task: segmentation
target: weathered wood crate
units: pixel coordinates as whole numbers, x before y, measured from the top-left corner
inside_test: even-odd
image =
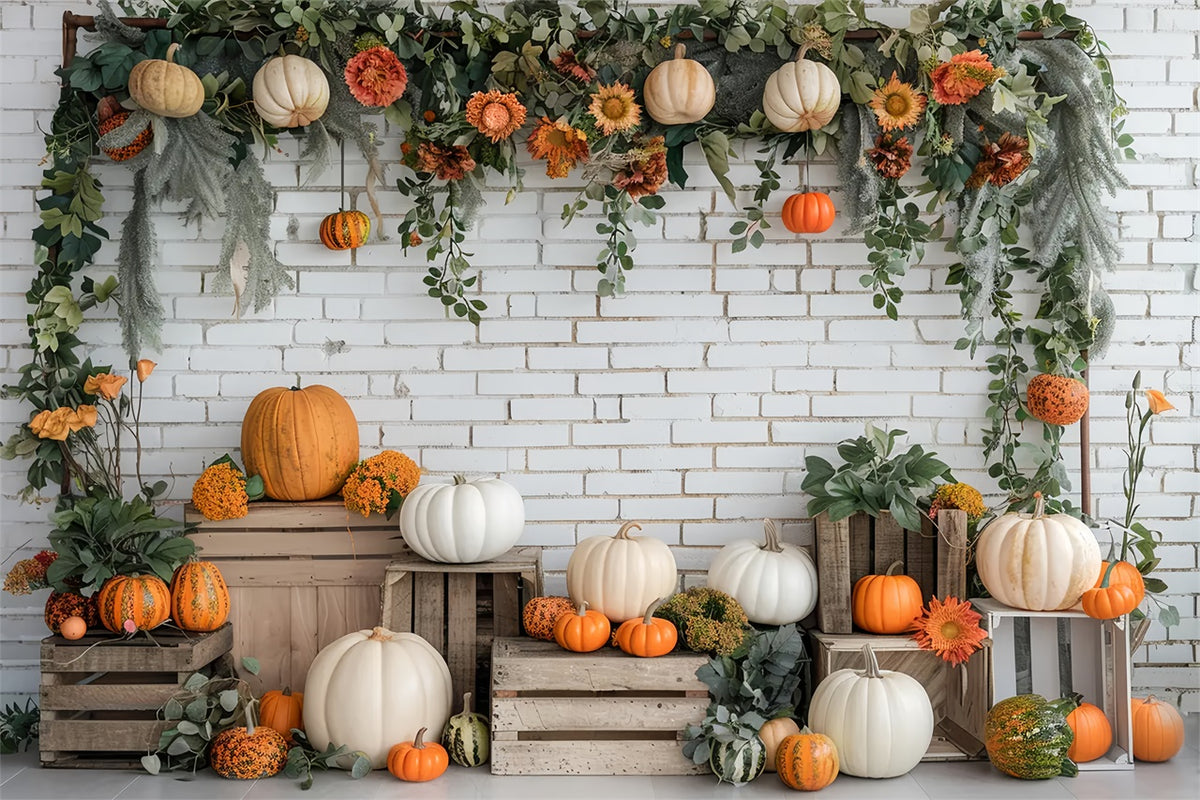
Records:
[[[189,633],[162,629],[152,632],[153,642],[141,636],[126,641],[109,634],[90,634],[71,642],[58,635],[45,638],[41,645],[40,730],[39,743],[41,764],[48,767],[140,769],[140,758],[157,748],[160,733],[172,725],[157,719],[158,709],[177,691],[191,674],[226,657],[233,644],[233,627],[228,623],[212,633]]]
[[[520,635],[522,609],[527,600],[541,593],[542,579],[540,548],[514,548],[492,561],[464,564],[448,564],[431,562],[414,555],[392,561],[386,568],[383,582],[382,625],[389,630],[418,633],[445,657],[451,673],[456,698],[466,691],[473,692],[480,706],[485,705],[490,687],[490,672],[493,638]]]
[[[205,519],[191,504],[187,507],[184,519],[199,526],[190,534],[202,558],[216,562],[230,588],[235,660],[247,655],[259,658],[262,670],[258,676],[247,676],[256,696],[265,690],[289,686],[302,691],[309,664],[322,647],[349,632],[379,625],[380,589],[387,564],[398,555],[409,553],[396,523],[376,514],[366,518],[346,510],[339,498],[301,503],[267,501],[251,503],[247,518],[214,522]]]
[[[886,636],[866,634],[832,634],[813,630],[815,684],[833,672],[842,669],[864,670],[862,646],[869,643],[876,655],[880,668],[905,673],[915,678],[925,687],[934,710],[934,735],[923,761],[973,760],[986,757],[983,730],[991,695],[991,641],[984,640],[981,649],[965,663],[955,668],[932,652],[920,649],[916,641],[906,636]]]
[[[848,634],[853,632],[851,613],[851,594],[855,582],[867,574],[884,574],[895,561],[903,561],[903,572],[917,582],[925,599],[935,594],[941,599],[949,595],[964,599],[966,589],[967,517],[962,510],[944,510],[939,512],[937,524],[923,517],[921,533],[904,531],[890,514],[884,513],[877,519],[861,512],[833,523],[825,512],[816,517],[816,550],[819,594],[817,610],[817,626],[823,633]]]
[[[702,721],[709,699],[707,687],[695,677],[696,670],[708,660],[703,654],[678,653],[656,658],[636,658],[609,647],[587,655],[568,652],[553,643],[522,638],[497,638],[493,646],[491,723],[492,727],[491,772],[497,775],[575,774],[600,775],[681,775],[708,772],[707,765],[696,765],[682,755],[682,733],[685,725]]]
[[[992,639],[992,690],[987,706],[1017,694],[1035,693],[1052,700],[1076,692],[1103,710],[1112,728],[1114,741],[1109,753],[1094,761],[1079,763],[1079,770],[1129,770],[1135,768],[1132,754],[1131,675],[1128,616],[1110,620],[1096,620],[1079,611],[1038,612],[1014,609],[989,598],[972,600],[972,604],[983,616],[981,623]]]

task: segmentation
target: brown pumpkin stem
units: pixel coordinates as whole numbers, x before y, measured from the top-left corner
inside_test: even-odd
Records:
[[[764,519],[764,524],[765,544],[759,549],[774,553],[781,553],[783,548],[779,540],[779,532],[776,523],[770,519]]]
[[[676,43],[674,50],[674,60],[681,60],[685,58],[686,50],[686,46],[682,43]]]
[[[175,54],[181,47],[180,43],[176,42],[173,42],[166,51],[165,60],[170,63],[175,63]]]
[[[367,640],[372,641],[391,641],[394,637],[394,633],[380,626],[377,626],[373,628],[371,635],[370,635]]]
[[[423,737],[427,729],[426,727],[421,727],[416,734],[413,743],[413,749],[420,750],[425,749],[425,744],[423,740]]]
[[[470,701],[472,696],[472,692],[466,692],[463,696],[463,714],[466,715],[470,714]]]
[[[616,534],[614,538],[627,540],[630,538],[629,533],[630,529],[635,529],[641,532],[642,528],[641,523],[629,521],[623,524]]]
[[[282,691],[281,695],[287,697],[292,695],[292,691],[289,686],[285,686],[285,687]]]
[[[797,61],[803,60],[810,47],[810,43],[805,43],[800,47],[794,60]]]
[[[668,599],[669,595],[658,598],[652,602],[647,609],[643,618],[642,624],[647,626],[651,624],[654,612]]]
[[[885,574],[885,575],[890,576],[894,575],[897,568],[903,566],[904,563],[903,560],[896,560],[889,566]]]
[[[869,644],[864,644],[862,650],[866,664],[866,671],[865,676],[868,678],[880,678],[882,677],[876,656]]]

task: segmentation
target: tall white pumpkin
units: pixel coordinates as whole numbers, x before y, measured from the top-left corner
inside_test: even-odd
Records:
[[[734,541],[721,549],[711,563],[707,576],[707,585],[733,596],[742,606],[751,622],[769,625],[782,625],[799,621],[812,612],[817,602],[817,571],[813,561],[806,551],[796,545],[780,542],[775,521],[764,520],[765,543],[747,539]]]
[[[1066,514],[1044,515],[1044,498],[1038,495],[1034,514],[1006,513],[988,524],[980,534],[976,546],[977,569],[982,582],[992,596],[1006,605],[1025,610],[1042,611],[1068,609],[1079,601],[1084,591],[1093,587],[1101,570],[1101,556],[1096,539],[1089,527],[1078,519]]]
[[[641,525],[635,522],[624,523],[615,536],[597,536],[586,538],[577,545],[569,559],[567,570],[567,589],[572,602],[579,604],[586,601],[591,609],[599,611],[615,623],[641,616],[656,599],[673,594],[677,590],[678,574],[673,555],[665,543],[652,537],[630,537],[630,530],[641,530]]]
[[[796,132],[820,129],[831,121],[840,106],[841,88],[835,73],[825,65],[804,58],[805,49],[801,49],[795,61],[787,63],[770,75],[765,86],[762,101],[764,111],[769,121],[779,130],[785,132]]]
[[[808,723],[812,731],[828,736],[836,744],[840,771],[850,775],[866,778],[890,778],[905,774],[918,764],[926,752],[932,739],[934,724],[933,709],[926,690],[916,679],[903,673],[879,669],[876,658],[869,644],[863,644],[866,670],[843,669],[830,674],[817,686],[810,703]]]
[[[405,499],[401,507],[399,525],[404,541],[422,558],[441,563],[471,563],[492,559],[508,551],[519,539],[524,529],[525,517],[523,498],[513,486],[499,479],[468,481],[457,475],[453,484],[419,484]]]
[[[312,662],[305,683],[303,717],[306,735],[314,747],[322,751],[332,742],[365,752],[375,769],[386,767],[388,750],[396,743],[413,740],[418,730],[423,727],[440,735],[451,713],[452,686],[449,670],[441,655],[423,638],[413,633],[397,633],[378,627],[347,634],[324,647]]]
[[[275,127],[289,128],[306,126],[321,117],[327,109],[330,93],[328,80],[320,66],[316,62],[301,56],[288,54],[271,58],[255,74],[252,84],[252,96],[256,111],[263,120]]]

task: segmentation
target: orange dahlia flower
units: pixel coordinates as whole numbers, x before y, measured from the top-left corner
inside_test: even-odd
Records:
[[[395,53],[385,46],[377,46],[366,49],[352,57],[347,64],[344,73],[344,79],[353,96],[362,104],[369,107],[385,107],[391,105],[402,96],[407,86],[408,79],[406,70]]]
[[[973,98],[1006,73],[1002,70],[991,64],[986,54],[978,50],[973,50],[954,55],[950,61],[940,64],[933,69],[930,75],[934,99],[942,105],[957,105],[962,104]]]
[[[526,108],[517,98],[515,94],[494,90],[487,92],[475,92],[468,101],[466,107],[466,120],[494,143],[508,138],[523,125],[526,117]]]

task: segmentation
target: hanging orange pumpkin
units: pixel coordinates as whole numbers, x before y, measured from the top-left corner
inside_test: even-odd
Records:
[[[428,728],[422,727],[418,731],[413,741],[396,744],[390,749],[387,758],[387,767],[389,772],[398,779],[413,782],[429,781],[442,775],[448,769],[449,757],[446,749],[436,742],[423,742],[423,736]]]
[[[1129,586],[1133,591],[1136,598],[1135,606],[1140,605],[1144,597],[1145,589],[1143,575],[1131,562],[1121,560],[1116,562],[1109,574],[1109,562],[1101,561],[1101,569],[1094,588],[1100,588],[1104,580],[1105,574],[1108,573],[1108,585],[1124,584]]]
[[[125,633],[125,622],[129,619],[138,630],[149,630],[157,627],[167,620],[170,614],[170,592],[166,583],[155,575],[114,576],[105,581],[97,595],[97,605],[100,623],[109,630],[118,633]]]
[[[879,634],[896,634],[905,632],[916,618],[921,615],[923,605],[920,587],[910,576],[893,574],[904,562],[896,561],[888,569],[885,575],[865,575],[856,582],[852,594],[852,617],[854,624],[866,631]]]
[[[1027,386],[1026,406],[1031,415],[1044,422],[1062,426],[1074,424],[1082,418],[1089,406],[1089,389],[1082,381],[1063,376],[1048,374],[1039,374],[1030,380]]]
[[[588,603],[584,600],[575,612],[561,616],[555,623],[554,630],[555,641],[564,648],[576,652],[591,652],[601,648],[610,641],[611,624],[605,615],[597,611],[588,609]]]
[[[283,736],[290,745],[293,740],[292,729],[303,730],[303,693],[293,693],[289,686],[282,689],[265,692],[259,702],[260,708],[260,725],[273,729]]]
[[[1067,754],[1068,758],[1078,763],[1092,761],[1106,754],[1111,746],[1113,738],[1111,725],[1103,711],[1092,703],[1077,701],[1078,705],[1067,715],[1066,721],[1074,733],[1074,740]]]
[[[618,647],[625,653],[641,657],[658,657],[671,652],[675,647],[678,640],[678,632],[675,625],[670,620],[653,617],[654,612],[668,597],[662,597],[651,604],[647,609],[644,617],[627,620],[618,627],[615,636]]]
[[[345,211],[343,210],[327,216],[321,222],[319,232],[322,243],[331,250],[355,249],[365,243],[370,234],[370,218],[363,212],[356,210]]]
[[[219,569],[214,563],[205,561],[192,561],[182,565],[176,570],[170,586],[171,608],[171,617],[181,629],[191,631],[214,631],[224,624],[230,614],[230,597],[228,589]]]
[[[1153,694],[1145,698],[1131,698],[1132,734],[1132,748],[1135,759],[1150,762],[1162,762],[1170,759],[1182,749],[1184,742],[1184,727],[1182,717],[1174,707],[1158,700]]]
[[[807,192],[790,195],[785,201],[781,214],[784,227],[794,233],[822,233],[831,227],[835,219],[836,211],[832,200],[827,194],[820,192]]]

